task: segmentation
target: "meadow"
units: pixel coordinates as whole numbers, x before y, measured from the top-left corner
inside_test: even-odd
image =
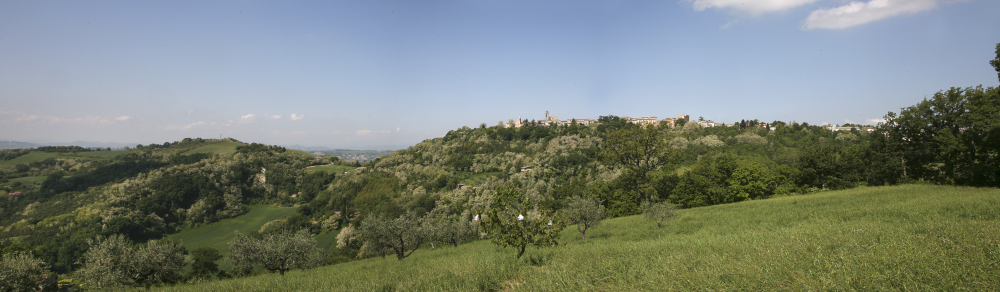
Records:
[[[324,171],[332,171],[335,173],[340,174],[354,169],[357,167],[330,164],[328,165],[313,166],[305,169],[306,172],[309,173]]]
[[[228,243],[235,238],[235,231],[246,233],[259,230],[265,223],[273,220],[287,217],[295,213],[298,208],[290,207],[253,206],[246,214],[234,218],[226,219],[204,226],[183,231],[169,236],[169,239],[180,241],[190,252],[200,247],[207,246],[217,249],[223,255],[228,254],[229,248]],[[223,261],[219,261],[220,266],[229,269],[229,264]]]
[[[244,143],[234,142],[215,142],[217,143],[212,143],[189,150],[180,154],[187,155],[200,153],[215,154],[232,154],[236,152],[236,147],[245,145]]]
[[[776,290],[802,291],[807,290],[998,290],[1000,275],[1000,189],[918,185],[867,187],[682,210],[661,228],[639,216],[610,219],[588,231],[587,239],[583,241],[573,225],[562,233],[563,246],[530,250],[518,261],[512,248],[498,249],[490,242],[482,240],[454,247],[423,248],[404,260],[374,258],[312,269],[291,271],[282,277],[274,274],[159,288],[163,290],[206,291],[425,291],[429,290],[484,291],[594,290],[601,291]]]

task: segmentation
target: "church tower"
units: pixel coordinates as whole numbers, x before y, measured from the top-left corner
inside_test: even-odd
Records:
[[[545,114],[545,120],[548,121],[549,119],[549,113],[546,109]]]

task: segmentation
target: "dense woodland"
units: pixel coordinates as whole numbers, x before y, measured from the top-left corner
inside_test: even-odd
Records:
[[[612,115],[602,116],[597,124],[552,126],[531,122],[520,128],[493,127],[459,128],[444,135],[363,163],[303,155],[280,147],[258,144],[242,144],[230,153],[187,153],[201,146],[239,141],[193,138],[171,143],[144,145],[109,156],[76,156],[88,149],[68,147],[0,151],[2,162],[41,152],[62,154],[28,163],[0,165],[3,190],[23,193],[0,200],[0,251],[8,255],[26,252],[45,263],[47,270],[66,275],[82,269],[101,244],[144,244],[137,252],[157,246],[170,251],[178,248],[161,240],[165,235],[242,215],[253,205],[298,206],[297,214],[271,223],[259,232],[240,236],[242,242],[260,241],[282,234],[295,234],[298,246],[309,246],[308,234],[340,232],[338,247],[332,255],[314,251],[300,261],[313,266],[395,253],[400,260],[422,245],[455,244],[481,236],[469,220],[496,205],[495,189],[518,196],[510,202],[532,202],[525,215],[531,220],[558,217],[583,198],[599,202],[604,213],[612,217],[640,214],[656,201],[688,208],[859,187],[914,183],[946,184],[991,187],[1000,186],[1000,89],[993,87],[952,88],[886,117],[887,122],[867,129],[832,131],[819,125],[786,121],[741,120],[737,126],[704,128],[693,122],[642,127]],[[211,262],[222,257],[212,251],[199,251],[191,269],[215,275]],[[346,173],[306,172],[306,167],[333,163],[360,166]],[[377,241],[374,228],[418,240],[416,245]],[[164,278],[143,284],[178,282],[195,276]],[[283,262],[267,269],[282,272],[295,265]],[[18,181],[29,177],[45,177],[37,186]],[[250,266],[243,266],[233,275],[251,274]],[[408,234],[401,230],[427,230],[426,234]]]

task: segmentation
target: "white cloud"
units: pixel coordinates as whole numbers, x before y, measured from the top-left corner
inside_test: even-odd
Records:
[[[868,119],[866,124],[871,125],[876,125],[886,123],[886,119],[882,118],[878,119]]]
[[[122,116],[115,118],[115,120],[122,121],[126,121],[132,119],[132,117],[128,116]]]
[[[367,130],[359,130],[354,133],[361,136],[373,134],[387,134],[391,132],[388,130],[375,131]]]
[[[297,115],[294,113],[292,113],[290,117],[291,120],[300,120],[304,118],[304,114],[302,115]]]
[[[199,122],[192,123],[184,126],[174,125],[166,126],[166,129],[171,130],[188,130],[196,126],[206,124],[202,121],[197,121]]]
[[[782,11],[818,1],[816,0],[686,0],[692,3],[695,10],[700,11],[711,8],[722,9],[729,9],[738,12],[748,13],[754,16],[771,12]]]
[[[241,116],[238,120],[239,123],[250,123],[254,121],[255,115],[253,114],[246,114],[248,115]]]
[[[279,119],[283,117],[280,115],[264,115],[264,118],[267,119]]]
[[[821,9],[813,11],[803,24],[802,29],[806,30],[817,29],[842,29],[902,14],[911,14],[929,10],[936,8],[938,0],[871,0],[867,2],[853,1],[845,5],[833,8],[825,9]]]
[[[396,129],[397,134],[399,132],[400,130],[400,129],[398,126]]]

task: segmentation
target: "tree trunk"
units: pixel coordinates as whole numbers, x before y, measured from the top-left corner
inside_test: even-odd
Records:
[[[581,234],[582,239],[585,240],[585,235],[586,227],[583,227],[581,230],[581,226],[585,226],[584,225],[583,223],[579,223],[578,226],[578,230]]]
[[[526,245],[522,245],[518,247],[518,252],[517,259],[518,259],[523,255],[525,251]]]

